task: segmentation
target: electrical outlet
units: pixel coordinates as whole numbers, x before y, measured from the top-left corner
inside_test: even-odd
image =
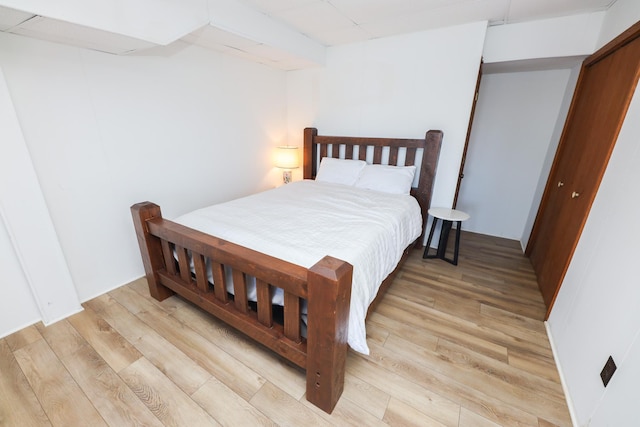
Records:
[[[617,368],[615,363],[612,357],[610,355],[602,370],[600,374],[600,376],[605,387],[606,387]]]

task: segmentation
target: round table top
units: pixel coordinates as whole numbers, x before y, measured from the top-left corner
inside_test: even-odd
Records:
[[[434,217],[445,220],[450,221],[464,221],[470,218],[470,215],[462,211],[448,208],[436,207],[428,209],[428,213]]]

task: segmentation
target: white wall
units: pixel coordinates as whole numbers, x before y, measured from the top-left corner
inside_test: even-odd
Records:
[[[607,12],[603,21],[599,35],[597,45],[598,49],[603,46],[625,30],[637,22],[640,18],[640,3],[636,0],[617,0]]]
[[[0,290],[3,296],[0,300],[0,337],[2,337],[32,324],[41,319],[41,315],[29,287],[29,285],[24,275],[4,224],[0,217],[0,260],[0,275],[3,279],[0,283]]]
[[[130,204],[145,200],[157,202],[169,218],[197,207],[251,193],[275,185],[281,176],[272,165],[272,148],[286,140],[285,73],[199,48],[178,44],[137,55],[122,57],[0,33],[0,62],[41,187],[80,299],[84,301],[141,276],[143,272],[129,211]]]
[[[601,24],[606,12],[591,13],[511,24],[492,26],[488,29],[483,55],[485,63],[493,63],[524,60],[578,56],[591,54],[595,50]]]
[[[548,321],[548,326],[556,348],[556,356],[573,404],[573,411],[579,426],[637,426],[640,415],[637,403],[640,392],[640,290],[638,284],[640,251],[637,238],[640,234],[640,227],[636,219],[640,214],[640,203],[635,195],[635,184],[640,182],[640,171],[637,166],[640,160],[640,91],[637,89],[581,237]],[[640,18],[640,9],[636,0],[618,0],[607,13],[598,45],[603,45]],[[602,386],[599,374],[610,354],[619,367],[606,389]]]
[[[13,257],[9,257],[8,268],[14,277],[21,276],[26,280],[31,296],[37,307],[39,316],[46,325],[82,310],[77,293],[40,187],[1,68],[0,69],[0,159],[0,219],[11,242]],[[21,311],[30,311],[30,299],[24,297],[20,300],[25,303],[26,307],[12,305],[8,312]],[[26,289],[17,292],[16,299],[29,293]],[[10,303],[14,297],[12,291],[7,297]],[[24,282],[19,280],[14,284],[19,287]],[[21,268],[22,275],[15,273]],[[17,326],[13,323],[6,326]]]
[[[482,78],[476,110],[458,202],[458,209],[470,213],[471,217],[463,226],[468,231],[519,240],[523,233],[546,155],[549,147],[571,71],[564,69],[526,72],[487,74]]]
[[[287,74],[288,122],[291,144],[301,143],[297,130],[306,126],[316,126],[321,134],[364,136],[387,136],[416,138],[423,137],[428,129],[442,129],[444,136],[432,202],[432,206],[451,206],[457,182],[457,178],[482,51],[486,22],[472,24],[385,38],[338,47],[328,48],[326,66],[321,69],[295,71]]]
[[[556,347],[558,356],[580,425],[586,425],[607,392],[640,396],[640,377],[624,378],[627,362],[637,372],[640,359],[626,360],[632,346],[637,345],[640,331],[640,287],[637,282],[640,275],[640,248],[636,242],[640,232],[640,224],[635,220],[640,214],[640,202],[633,195],[633,185],[640,181],[640,170],[637,166],[640,161],[640,90],[635,95],[574,255],[548,321]],[[607,418],[601,414],[600,420],[615,418],[623,422],[597,425],[634,425],[640,417],[637,407],[627,408],[615,403]],[[603,387],[599,374],[610,354],[620,369],[614,376],[607,389]],[[620,392],[618,380],[630,388]]]

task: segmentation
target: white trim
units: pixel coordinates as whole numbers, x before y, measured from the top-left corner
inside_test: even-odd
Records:
[[[563,372],[562,366],[560,362],[558,357],[557,352],[551,331],[548,321],[544,321],[544,323],[547,334],[548,339],[550,344],[554,359],[558,372],[565,397],[568,407],[573,427],[578,427],[577,417],[576,416],[574,406],[570,395],[567,386]]]

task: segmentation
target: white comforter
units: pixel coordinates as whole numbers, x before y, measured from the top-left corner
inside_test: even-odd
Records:
[[[411,196],[390,194],[342,185],[306,180],[293,183],[247,197],[201,209],[181,216],[175,221],[184,225],[307,268],[311,267],[327,254],[348,262],[354,266],[350,308],[348,342],[353,349],[364,354],[370,354],[366,341],[365,318],[368,307],[376,295],[380,284],[398,263],[405,248],[421,234],[422,228],[421,212],[417,201]],[[282,290],[274,296],[274,303],[282,305]],[[248,289],[249,297],[255,298],[255,289]]]

